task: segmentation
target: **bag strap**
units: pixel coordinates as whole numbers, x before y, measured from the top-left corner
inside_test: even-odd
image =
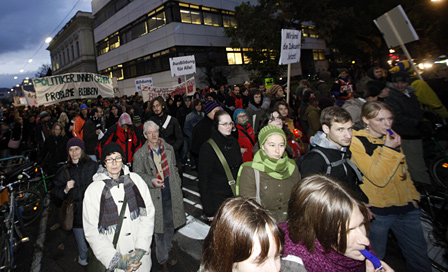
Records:
[[[167,117],[163,125],[162,126],[163,129],[167,129],[168,126],[170,122],[171,118],[170,114],[169,116],[168,114]]]
[[[217,145],[215,141],[211,138],[206,141],[211,145],[218,157],[225,171],[228,181],[228,183],[232,189],[233,195],[236,195],[236,183],[234,178],[233,177],[228,164],[223,154]]]
[[[310,151],[311,152],[315,152],[321,155],[324,159],[327,165],[326,175],[330,175],[331,171],[331,163],[328,158],[321,150],[315,148]]]
[[[69,166],[67,162],[64,166],[64,167],[66,174],[68,180],[71,180],[71,176],[68,167],[69,169]],[[68,193],[66,200],[69,202],[72,202],[73,196],[73,190],[70,190]]]
[[[120,217],[118,225],[118,232],[116,232],[114,236],[113,243],[114,248],[116,248],[116,247],[118,240],[120,232],[121,232],[122,224],[125,212],[127,204],[127,199],[126,195],[125,195],[123,203],[120,214]]]
[[[254,170],[255,177],[256,189],[256,202],[261,205],[260,190],[260,171],[257,169],[253,168]]]
[[[247,132],[248,131],[243,130],[245,129],[238,128],[238,130],[242,132],[244,135],[245,133],[245,136],[249,139],[252,144],[253,147],[255,144],[254,140],[251,138]]]

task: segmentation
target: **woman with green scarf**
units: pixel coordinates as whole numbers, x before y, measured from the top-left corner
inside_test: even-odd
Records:
[[[280,128],[271,125],[263,128],[259,133],[258,138],[261,149],[256,153],[252,162],[246,162],[240,167],[237,179],[237,195],[255,198],[258,203],[271,212],[277,222],[286,222],[288,205],[291,192],[296,183],[300,182],[300,177],[298,169],[294,161],[286,155],[285,150],[287,142],[285,133]]]

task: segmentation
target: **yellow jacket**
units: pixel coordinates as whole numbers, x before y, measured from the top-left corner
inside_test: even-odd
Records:
[[[351,161],[357,166],[362,173],[364,178],[363,183],[360,187],[369,199],[369,203],[375,207],[382,208],[393,206],[404,206],[415,200],[420,200],[420,195],[414,186],[409,173],[404,154],[393,149],[384,146],[384,140],[370,136],[364,129],[359,131],[354,131],[352,141],[350,148],[352,155]]]
[[[418,79],[413,81],[411,85],[415,90],[416,95],[420,104],[420,106],[423,110],[427,110],[438,116],[444,118],[448,118],[448,112],[446,108],[442,103],[437,95],[427,83],[422,80]]]

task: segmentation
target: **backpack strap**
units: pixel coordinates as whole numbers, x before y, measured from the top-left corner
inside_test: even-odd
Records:
[[[250,141],[252,144],[253,147],[255,144],[254,140],[253,140],[247,132],[246,130],[240,128],[236,128],[243,133]]]
[[[253,167],[255,177],[256,191],[256,202],[261,205],[260,190],[260,171],[254,168]]]
[[[320,154],[323,158],[325,161],[327,165],[326,175],[330,175],[331,171],[332,164],[329,160],[327,156],[326,157],[325,153],[318,149],[315,148],[310,151],[310,152],[314,152]]]
[[[236,195],[236,183],[231,172],[228,164],[223,154],[217,145],[215,141],[211,138],[206,141],[211,145],[219,159],[224,169],[228,180],[228,184],[229,184],[233,193],[233,195]]]
[[[163,125],[162,126],[163,129],[167,129],[168,126],[171,120],[171,116],[169,115],[167,115],[167,117]]]

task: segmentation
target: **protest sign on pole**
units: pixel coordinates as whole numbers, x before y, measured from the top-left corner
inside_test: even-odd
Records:
[[[289,103],[290,89],[290,83],[291,63],[297,63],[300,61],[301,39],[301,31],[298,30],[282,29],[281,36],[282,34],[281,49],[281,53],[279,61],[279,65],[286,64],[288,65],[287,80],[287,103]]]
[[[194,54],[190,56],[187,56],[172,58],[169,59],[170,63],[171,75],[173,77],[184,75],[192,74],[196,73],[196,67]]]
[[[160,96],[164,98],[165,99],[167,94],[173,96],[177,94],[178,94],[182,95],[186,93],[187,96],[192,95],[193,95],[196,89],[195,80],[194,76],[185,82],[182,83],[171,87],[160,87],[150,86],[145,84],[141,84],[142,86],[142,96],[144,101],[148,101],[155,97]]]
[[[22,89],[23,92],[27,101],[27,104],[30,106],[35,107],[39,106],[37,104],[36,98],[36,94],[32,92],[27,91]]]
[[[405,46],[405,44],[413,41],[420,40],[416,32],[401,5],[398,6],[374,20],[374,22],[383,35],[384,38],[390,49],[392,47],[400,46],[420,79],[423,80],[423,79],[413,63],[412,58],[410,54]]]
[[[143,78],[137,79],[135,80],[136,92],[140,92],[141,90],[141,84],[143,84],[151,86],[153,85],[153,81],[152,77],[148,77],[150,78]]]
[[[96,98],[99,94],[103,97],[114,97],[114,88],[118,87],[113,85],[113,81],[110,77],[92,73],[87,73],[73,72],[75,73],[70,73],[52,76],[33,79],[33,83],[36,93],[37,102],[39,105],[46,104],[52,104],[73,99]]]

